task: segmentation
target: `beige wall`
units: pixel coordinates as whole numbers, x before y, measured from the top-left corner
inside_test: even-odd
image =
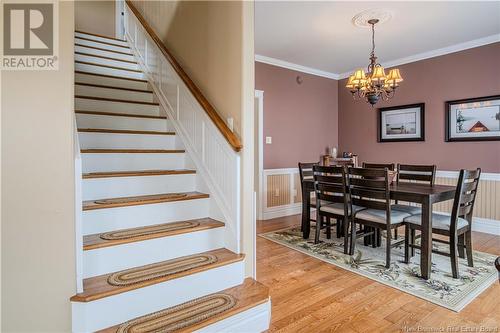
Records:
[[[225,120],[229,117],[234,117],[234,129],[237,134],[241,135],[242,85],[243,76],[242,69],[243,3],[239,1],[134,1],[135,5],[160,37],[198,87]]]
[[[1,304],[2,332],[59,332],[71,330],[71,309],[69,299],[75,292],[75,250],[73,132],[73,43],[74,10],[73,1],[59,3],[59,71],[6,71],[1,74],[1,113],[2,207],[1,261],[2,267],[2,299]]]
[[[93,1],[75,1],[75,29],[91,33],[99,34],[107,36],[115,36],[115,1],[107,1],[95,0]]]

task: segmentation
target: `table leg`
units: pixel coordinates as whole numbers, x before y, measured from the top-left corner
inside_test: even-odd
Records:
[[[304,239],[308,239],[309,238],[310,230],[310,193],[306,186],[303,186],[302,193],[302,227],[301,229],[303,233],[303,237]]]
[[[425,279],[429,279],[431,275],[431,271],[432,243],[432,202],[428,199],[422,203],[422,210],[421,251],[420,256],[421,276]]]

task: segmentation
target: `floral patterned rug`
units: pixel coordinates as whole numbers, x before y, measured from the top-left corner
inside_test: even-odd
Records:
[[[258,235],[262,237],[319,259],[397,289],[457,312],[461,310],[476,297],[498,279],[497,271],[494,265],[495,255],[474,251],[474,267],[468,267],[466,259],[459,259],[459,265],[460,279],[454,279],[451,275],[451,266],[449,257],[433,254],[432,259],[432,277],[427,281],[419,277],[420,271],[419,263],[420,259],[418,250],[415,250],[415,255],[408,264],[404,264],[404,246],[393,247],[391,254],[392,262],[390,268],[385,269],[385,239],[382,240],[382,246],[377,248],[363,245],[363,239],[358,239],[354,256],[350,256],[343,253],[343,238],[336,238],[334,230],[332,230],[332,238],[328,240],[322,231],[320,244],[314,244],[314,231],[313,229],[309,240],[303,239],[299,226]],[[446,244],[434,244],[434,247],[446,252],[450,251]]]

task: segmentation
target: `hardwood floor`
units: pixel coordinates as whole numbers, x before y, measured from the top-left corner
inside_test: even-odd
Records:
[[[432,332],[500,332],[500,284],[496,283],[484,292],[459,313],[444,308],[311,257],[257,236],[257,280],[270,288],[272,303],[272,320],[269,332]],[[482,233],[473,233],[473,247],[477,250],[500,255],[500,237]],[[264,221],[257,221],[257,234],[300,224],[300,216],[296,215]]]

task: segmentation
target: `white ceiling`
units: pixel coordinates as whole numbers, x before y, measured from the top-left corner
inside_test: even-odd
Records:
[[[356,14],[371,9],[387,9],[392,13],[392,17],[388,22],[376,26],[376,53],[379,62],[385,65],[396,65],[485,44],[500,40],[500,1],[488,2],[353,2],[319,2],[301,1],[297,2],[267,1],[257,1],[255,7],[255,51],[257,60],[262,61],[334,78],[344,77],[355,68],[366,67],[371,47],[371,33],[369,29],[354,26],[351,21]]]

